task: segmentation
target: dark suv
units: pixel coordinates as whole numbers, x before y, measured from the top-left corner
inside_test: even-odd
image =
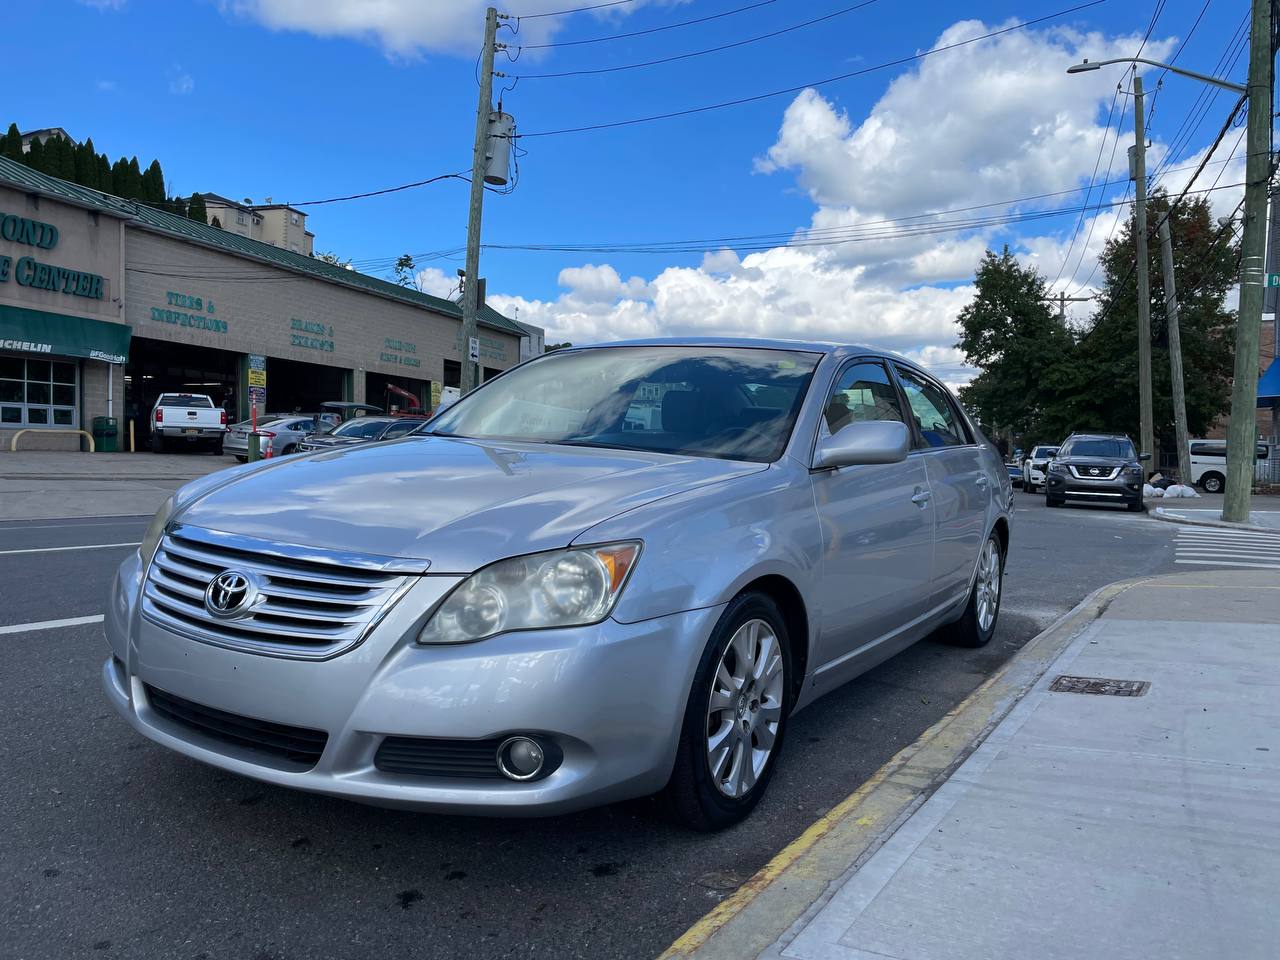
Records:
[[[1131,440],[1126,435],[1110,434],[1076,433],[1067,438],[1054,459],[1049,462],[1045,491],[1047,507],[1059,507],[1069,500],[1084,502],[1124,504],[1132,511],[1142,511],[1143,505],[1144,469],[1141,462],[1151,459],[1149,454],[1138,455]]]

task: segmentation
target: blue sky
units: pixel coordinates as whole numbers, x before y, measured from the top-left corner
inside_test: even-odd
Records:
[[[1101,149],[1105,176],[1115,135],[1103,133],[1120,70],[1068,78],[1062,67],[1074,56],[1133,54],[1157,7],[1161,11],[1145,53],[1213,71],[1248,7],[1236,0],[1111,0],[1026,30],[800,93],[677,119],[592,132],[523,139],[520,186],[509,196],[487,195],[484,237],[490,243],[608,244],[771,234],[853,225],[1087,185]],[[25,128],[59,125],[110,153],[160,158],[173,189],[293,203],[395,185],[468,167],[476,101],[475,64],[485,4],[471,0],[234,0],[195,2],[49,0],[6,10],[4,76],[10,120]],[[640,334],[699,331],[837,336],[878,341],[911,352],[961,380],[949,326],[966,298],[975,258],[986,244],[1009,243],[1053,276],[1080,217],[1070,213],[1054,219],[917,238],[757,250],[734,257],[709,244],[665,253],[486,251],[482,266],[495,302],[576,341]],[[811,27],[721,52],[654,67],[589,76],[522,80],[503,97],[522,134],[623,119],[748,96],[857,70],[1073,6],[1072,0],[878,1]],[[318,247],[363,262],[460,247],[465,239],[467,184],[445,182],[385,197],[309,209]],[[517,63],[498,62],[511,75],[593,69],[668,57],[757,36],[852,6],[852,0],[778,0],[709,22],[622,40],[521,51]],[[646,29],[747,6],[752,0],[638,0],[593,12],[520,21],[520,36],[501,32],[507,44],[574,41]],[[1198,83],[1167,76],[1156,101],[1150,132],[1157,164],[1200,92]],[[1066,277],[1081,286],[1115,216],[1105,207],[1085,249],[1086,216]],[[1172,166],[1196,160],[1224,119],[1232,98],[1223,93],[1201,120]],[[446,293],[460,260],[442,259],[421,280],[433,292]],[[527,14],[577,5],[573,0],[515,0],[501,9]],[[55,65],[47,43],[14,43],[14,37],[46,35],[51,16],[58,24]],[[1132,140],[1130,111],[1109,177],[1122,180],[1125,148]],[[1081,193],[1037,205],[1080,205]],[[1106,187],[1104,199],[1121,200],[1124,186]],[[1220,195],[1228,213],[1237,196],[1228,189]],[[1030,202],[993,210],[1026,212]],[[1244,56],[1231,73],[1243,78]]]

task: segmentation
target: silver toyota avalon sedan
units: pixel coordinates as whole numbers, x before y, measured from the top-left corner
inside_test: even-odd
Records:
[[[497,376],[404,440],[266,461],[222,471],[182,487],[157,513],[140,548],[118,569],[104,625],[111,652],[101,672],[107,697],[138,732],[189,757],[262,781],[382,805],[467,814],[551,814],[658,792],[674,814],[698,829],[720,828],[746,816],[768,788],[794,712],[935,630],[971,647],[991,639],[999,611],[1013,490],[999,454],[939,382],[901,357],[862,347],[794,341],[698,340],[636,342],[556,351]]]

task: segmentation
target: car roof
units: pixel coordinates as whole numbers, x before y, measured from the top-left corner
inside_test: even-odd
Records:
[[[1119,433],[1107,433],[1091,432],[1085,433],[1073,433],[1066,439],[1117,439],[1130,440],[1127,434]]]
[[[863,345],[814,340],[766,338],[717,337],[683,337],[679,338],[651,338],[576,345],[571,350],[604,347],[665,346],[699,346],[789,350],[826,354],[842,352],[864,352],[895,356],[889,351]]]

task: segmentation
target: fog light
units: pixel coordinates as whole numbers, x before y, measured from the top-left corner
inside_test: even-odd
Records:
[[[542,771],[545,759],[544,751],[537,742],[527,737],[517,736],[509,738],[502,743],[497,752],[497,763],[503,775],[513,780],[521,781],[533,779]]]

